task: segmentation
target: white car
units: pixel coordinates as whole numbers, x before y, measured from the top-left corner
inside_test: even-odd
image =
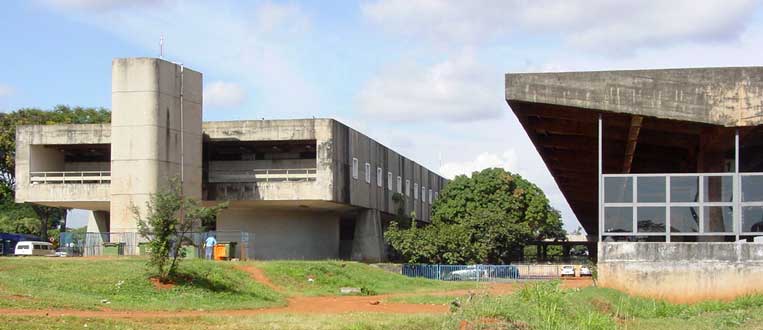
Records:
[[[52,244],[48,242],[38,241],[19,241],[16,245],[14,254],[18,256],[55,256],[55,251]]]
[[[581,277],[586,276],[592,276],[592,273],[589,267],[587,266],[581,266],[580,269],[580,275]]]
[[[468,266],[464,269],[451,272],[446,278],[450,280],[477,280],[481,278],[484,278],[488,276],[486,269],[480,269],[476,266]]]
[[[575,277],[576,273],[575,272],[575,267],[571,265],[565,265],[561,267],[560,276],[561,277],[570,276]]]

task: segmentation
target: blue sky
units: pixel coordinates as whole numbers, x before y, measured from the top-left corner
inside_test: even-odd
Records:
[[[165,57],[204,73],[204,120],[270,118],[335,117],[448,177],[498,165],[533,180],[546,192],[555,207],[561,210],[568,230],[576,229],[577,222],[542,161],[503,99],[503,73],[683,67],[760,65],[763,48],[763,7],[758,0],[681,0],[667,1],[557,0],[454,1],[436,0],[294,1],[62,0],[5,1],[0,12],[0,40],[4,40],[0,58],[0,111],[29,107],[49,108],[58,104],[110,107],[110,61],[116,57],[158,56],[160,35],[165,37]],[[75,214],[77,224],[82,221],[82,212]]]

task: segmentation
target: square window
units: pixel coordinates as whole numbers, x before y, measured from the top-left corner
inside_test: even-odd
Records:
[[[421,197],[422,203],[425,203],[426,201],[426,189],[423,185],[421,188]]]
[[[383,187],[383,176],[382,174],[383,172],[381,167],[377,167],[377,175],[376,173],[377,185],[379,187]]]
[[[370,165],[369,163],[365,163],[365,179],[366,183],[371,183],[371,178]]]
[[[763,201],[763,175],[745,175],[741,177],[742,202],[759,202]]]
[[[397,176],[397,193],[398,193],[402,194],[403,190],[402,189],[402,180],[400,176]]]
[[[405,195],[410,197],[410,180],[406,179],[405,182]]]
[[[638,232],[659,232],[666,233],[666,207],[637,207],[637,222]]]
[[[604,232],[609,233],[628,233],[633,231],[633,207],[605,207],[604,218]]]
[[[631,203],[633,198],[633,184],[632,177],[606,177],[604,180],[604,195],[605,203]]]
[[[429,204],[431,205],[433,201],[433,193],[432,189],[429,189],[429,193],[428,200]]]
[[[414,199],[418,199],[418,183],[414,183]]]
[[[677,233],[693,233],[699,231],[699,213],[697,207],[670,207],[670,231]]]
[[[678,177],[670,177],[670,202],[699,202],[699,178],[696,176],[682,176]]]
[[[733,180],[732,176],[708,176],[703,179],[704,198],[704,202],[733,202]]]
[[[763,232],[763,207],[759,206],[746,206],[742,208],[742,232]]]
[[[351,172],[352,170],[352,175],[353,179],[358,179],[359,165],[358,159],[357,158],[353,158],[352,161],[352,167]]]
[[[641,203],[662,203],[666,202],[666,177],[637,177],[637,201]]]
[[[703,232],[733,232],[733,206],[708,206],[704,207],[703,222]]]

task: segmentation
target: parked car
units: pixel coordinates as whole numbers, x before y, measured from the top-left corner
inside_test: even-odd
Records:
[[[468,266],[464,269],[459,270],[451,272],[446,278],[446,280],[479,280],[477,279],[488,277],[487,269],[482,269],[476,266],[472,265],[473,266]]]
[[[21,241],[16,244],[15,251],[15,255],[20,256],[55,256],[55,252],[52,244],[48,242],[38,241]]]
[[[570,276],[575,277],[576,273],[575,272],[575,267],[571,265],[563,265],[560,272],[560,277]]]
[[[592,273],[589,267],[584,265],[580,267],[580,275],[581,277],[586,276],[592,276]]]
[[[67,248],[61,248],[61,247],[55,250],[55,256],[60,257],[67,257],[69,256],[67,250]]]

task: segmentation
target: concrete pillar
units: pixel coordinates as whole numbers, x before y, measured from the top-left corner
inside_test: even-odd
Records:
[[[186,68],[181,71],[181,66],[156,58],[114,59],[112,66],[112,93],[111,206],[111,232],[135,232],[138,225],[130,209],[131,204],[143,209],[150,195],[164,189],[170,178],[180,178],[183,166],[183,190],[185,195],[197,199],[201,197],[202,101],[202,74]]]
[[[91,211],[88,216],[87,232],[110,232],[110,221],[109,212],[101,211]]]
[[[379,262],[385,259],[384,252],[384,245],[380,211],[376,209],[366,209],[359,214],[356,220],[352,251],[352,260],[370,262]]]

